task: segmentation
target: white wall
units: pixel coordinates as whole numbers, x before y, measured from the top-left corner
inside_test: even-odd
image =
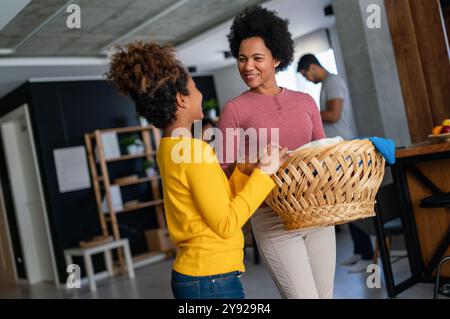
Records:
[[[226,102],[231,99],[235,97],[248,90],[248,88],[240,76],[236,64],[232,64],[234,65],[230,66],[216,70],[213,73],[216,90],[218,97],[221,111],[222,110]]]
[[[336,26],[332,26],[334,27],[329,28],[329,34],[332,48],[334,53],[337,70],[338,74],[343,77],[346,82],[347,80],[347,76],[341,47],[337,31]]]

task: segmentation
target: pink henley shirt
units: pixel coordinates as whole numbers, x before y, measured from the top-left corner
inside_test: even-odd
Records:
[[[223,168],[237,159],[237,151],[239,143],[239,139],[238,135],[230,134],[230,130],[225,130],[228,128],[242,128],[244,131],[250,128],[255,128],[259,133],[261,128],[263,132],[258,134],[256,150],[266,146],[261,144],[265,144],[264,139],[269,143],[272,141],[271,129],[276,127],[279,131],[279,142],[280,146],[293,150],[309,142],[326,137],[323,127],[319,110],[313,98],[308,94],[283,88],[279,94],[272,96],[254,93],[249,91],[245,92],[239,96],[234,98],[227,102],[219,118],[219,129],[221,130],[223,138],[223,143],[218,142],[216,145],[216,151]],[[234,142],[234,152],[227,158],[227,150],[231,150],[232,148],[229,144]],[[246,154],[248,154],[249,140],[248,136],[245,137]],[[264,131],[268,132],[265,139]]]

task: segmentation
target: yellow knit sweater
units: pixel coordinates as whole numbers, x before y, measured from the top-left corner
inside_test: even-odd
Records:
[[[222,170],[212,148],[206,143],[201,140],[183,137],[175,138],[168,137],[161,140],[157,155],[157,161],[160,169],[164,192],[164,200],[165,212],[170,237],[179,250],[173,266],[174,270],[185,275],[196,276],[205,276],[237,271],[245,271],[243,260],[243,252],[244,240],[241,228],[260,205],[275,185],[270,177],[256,168],[250,176],[242,174],[237,168],[228,181]]]

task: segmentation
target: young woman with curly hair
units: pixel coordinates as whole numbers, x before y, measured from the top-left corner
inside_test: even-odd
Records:
[[[286,159],[286,149],[279,151],[277,147],[269,147],[261,161],[253,171],[247,171],[248,177],[236,167],[229,181],[222,170],[212,149],[207,143],[191,137],[191,127],[194,121],[202,119],[202,96],[188,72],[175,58],[173,49],[169,46],[160,46],[154,43],[134,42],[120,49],[112,56],[110,70],[107,75],[110,80],[114,81],[121,93],[128,95],[133,99],[138,114],[145,117],[149,122],[164,131],[157,153],[157,159],[163,184],[165,213],[170,236],[177,248],[177,255],[173,265],[171,286],[175,298],[245,298],[240,278],[244,271],[243,250],[244,241],[241,228],[275,185],[270,177]]]
[[[286,69],[293,59],[293,41],[288,30],[288,21],[281,18],[274,12],[258,6],[245,10],[234,19],[228,38],[232,55],[236,58],[239,72],[249,90],[227,102],[219,119],[219,127],[224,134],[223,148],[217,151],[223,155],[223,159],[236,159],[236,154],[225,154],[227,150],[236,150],[236,146],[241,138],[226,133],[228,128],[240,128],[245,130],[249,128],[266,129],[278,128],[279,144],[293,150],[311,141],[325,137],[319,111],[315,102],[308,94],[289,90],[278,86],[275,75],[279,71]],[[251,218],[252,228],[263,260],[267,266],[283,298],[332,298],[335,267],[335,238],[334,227],[288,231],[284,230],[282,220],[270,207],[261,206]],[[221,165],[229,175],[229,167],[235,167],[228,162]],[[243,140],[247,150],[249,141]],[[273,138],[268,130],[268,141]]]

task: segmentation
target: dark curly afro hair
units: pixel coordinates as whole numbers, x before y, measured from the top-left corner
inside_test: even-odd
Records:
[[[108,79],[114,82],[122,94],[130,96],[135,103],[137,113],[141,116],[145,117],[150,123],[159,128],[164,128],[171,124],[176,118],[177,105],[176,104],[176,94],[179,93],[185,95],[189,94],[187,87],[188,73],[176,58],[173,47],[169,45],[161,46],[155,43],[146,43],[138,41],[130,43],[123,48],[118,47],[111,58],[110,69],[106,75]]]
[[[294,43],[291,34],[288,30],[289,19],[283,19],[278,16],[276,11],[271,11],[260,6],[248,8],[234,18],[228,37],[231,52],[233,57],[238,58],[240,45],[243,40],[252,37],[258,37],[262,38],[266,46],[271,52],[274,58],[281,62],[276,68],[276,72],[284,70],[290,65],[293,59],[294,49]]]

